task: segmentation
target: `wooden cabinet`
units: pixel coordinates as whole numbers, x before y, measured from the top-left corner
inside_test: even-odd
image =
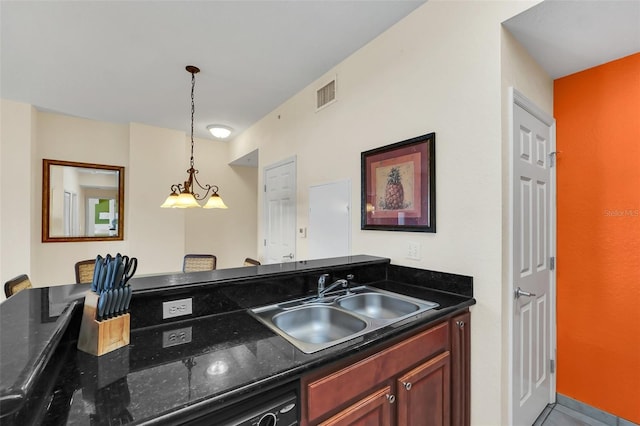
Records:
[[[420,332],[394,345],[355,362],[344,361],[342,368],[314,372],[302,379],[302,425],[414,426],[423,425],[464,425],[469,413],[468,368],[468,335],[469,313],[466,312]],[[465,325],[461,328],[455,321],[464,321]]]
[[[393,396],[390,386],[386,386],[381,389],[371,394],[349,407],[343,410],[326,421],[320,423],[320,426],[342,426],[355,425],[362,426],[391,425],[393,422],[392,418],[391,401],[395,400],[395,396]]]
[[[445,321],[365,358],[337,369],[314,373],[302,379],[302,425],[412,426],[416,425],[443,426],[451,424],[451,361],[451,321]]]
[[[386,426],[390,425],[405,426],[444,426],[450,424],[449,385],[450,381],[449,368],[450,353],[447,351],[420,365],[396,379],[393,386],[388,385],[344,409],[319,425],[321,426]]]
[[[466,426],[470,425],[470,365],[471,323],[470,312],[467,311],[454,317],[450,320],[451,346],[451,426]]]
[[[397,413],[398,425],[407,426],[442,426],[450,424],[450,353],[447,351],[416,367],[399,378],[396,385],[397,399]]]

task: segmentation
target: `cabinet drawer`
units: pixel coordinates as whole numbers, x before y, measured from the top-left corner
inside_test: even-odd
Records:
[[[391,394],[391,387],[387,386],[366,397],[320,424],[319,426],[344,426],[356,424],[377,425],[392,425],[392,417],[391,402],[387,399]]]
[[[369,391],[379,384],[422,361],[448,349],[449,329],[448,323],[442,323],[389,348],[318,380],[309,383],[307,387],[306,409],[308,421],[311,421]]]

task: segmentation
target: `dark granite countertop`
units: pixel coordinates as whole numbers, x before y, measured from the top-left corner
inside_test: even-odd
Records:
[[[183,274],[150,275],[141,277],[134,277],[132,283],[135,288],[136,294],[141,294],[146,292],[165,291],[175,288],[183,289],[200,285],[204,283],[217,282],[215,283],[243,281],[248,278],[259,279],[265,279],[275,276],[290,276],[317,270],[321,271],[338,266],[377,264],[383,262],[388,263],[389,259],[366,255],[350,256],[273,264],[224,269]]]
[[[31,371],[33,376],[28,384],[33,390],[13,417],[4,417],[7,422],[49,424],[174,424],[195,412],[208,411],[298,378],[303,373],[359,352],[373,348],[414,329],[442,319],[474,304],[471,278],[439,273],[429,278],[431,287],[423,282],[426,271],[389,265],[388,260],[369,256],[350,257],[309,262],[304,265],[283,267],[272,265],[259,271],[254,267],[246,268],[244,278],[238,270],[220,270],[215,281],[210,276],[185,282],[187,274],[161,278],[168,286],[211,294],[228,300],[215,305],[228,307],[216,313],[131,329],[131,341],[128,346],[97,358],[76,350],[79,296],[87,290],[77,285],[63,295],[51,296],[51,289],[35,289],[15,295],[15,305],[29,305],[32,318],[36,312],[43,318],[44,297],[48,299],[49,314],[59,314],[57,320],[39,324],[36,328],[22,329],[28,340],[43,346],[44,341],[57,341],[38,357],[39,374],[34,374],[33,361],[29,361],[11,371],[5,357],[5,302],[2,306],[3,322],[2,395],[16,394],[16,387],[6,388],[5,384],[17,379],[16,371]],[[292,277],[340,267],[345,265],[357,266],[382,265],[387,273],[379,280],[369,280],[367,284],[439,303],[440,307],[423,315],[417,320],[393,325],[331,348],[312,354],[305,354],[253,318],[245,308],[264,304],[266,293],[275,293],[275,297],[297,297],[298,291],[283,291],[283,285],[292,286]],[[153,277],[137,278],[144,284],[133,288],[150,295],[149,301],[155,301],[153,288],[167,288],[149,282]],[[262,286],[271,285],[268,291],[239,292],[240,287],[246,291],[251,280]],[[32,333],[41,326],[46,328],[47,339]],[[11,398],[2,402],[2,415],[14,406],[8,405]],[[59,336],[66,331],[65,339]]]
[[[82,304],[80,300],[63,300],[58,303],[50,298],[49,289],[30,289],[19,292],[0,306],[1,341],[0,346],[0,415],[19,408],[54,352],[57,344],[65,332],[75,309]]]

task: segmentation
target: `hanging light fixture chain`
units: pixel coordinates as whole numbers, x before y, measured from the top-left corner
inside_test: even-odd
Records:
[[[194,136],[193,138],[194,130],[194,120],[195,104],[194,100],[195,78],[195,72],[191,72],[192,77],[191,98],[191,151],[190,164],[191,168],[194,168]]]

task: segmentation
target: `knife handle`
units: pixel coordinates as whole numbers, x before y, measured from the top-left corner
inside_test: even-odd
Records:
[[[113,316],[113,311],[115,304],[116,294],[113,289],[109,289],[108,291],[109,295],[109,301],[107,310],[104,315],[108,318],[112,318]]]
[[[127,285],[128,286],[125,286],[126,291],[124,307],[124,312],[129,312],[130,304],[132,297],[132,290],[131,286]]]
[[[111,301],[109,313],[109,318],[115,317],[116,313],[117,299],[118,295],[117,293],[117,289],[113,288],[110,290],[112,299]]]
[[[123,301],[124,295],[124,289],[119,287],[120,288],[113,289],[116,294],[116,299],[114,311],[114,316],[118,316],[122,314],[122,311],[121,306]]]
[[[119,261],[117,265],[117,269],[114,280],[114,287],[119,288],[121,288],[125,269],[125,264],[121,261]]]
[[[99,294],[99,296],[97,310],[97,316],[96,320],[98,321],[102,321],[103,319],[106,303],[107,302],[106,298],[106,294],[107,293],[103,292]]]
[[[92,280],[91,287],[92,291],[96,292],[97,290],[97,285],[98,279],[100,275],[100,267],[102,260],[102,255],[98,254],[95,260],[93,277]]]
[[[115,259],[111,259],[108,264],[107,267],[107,272],[105,282],[105,288],[108,289],[112,289],[113,287],[114,272],[115,262],[116,264]]]

